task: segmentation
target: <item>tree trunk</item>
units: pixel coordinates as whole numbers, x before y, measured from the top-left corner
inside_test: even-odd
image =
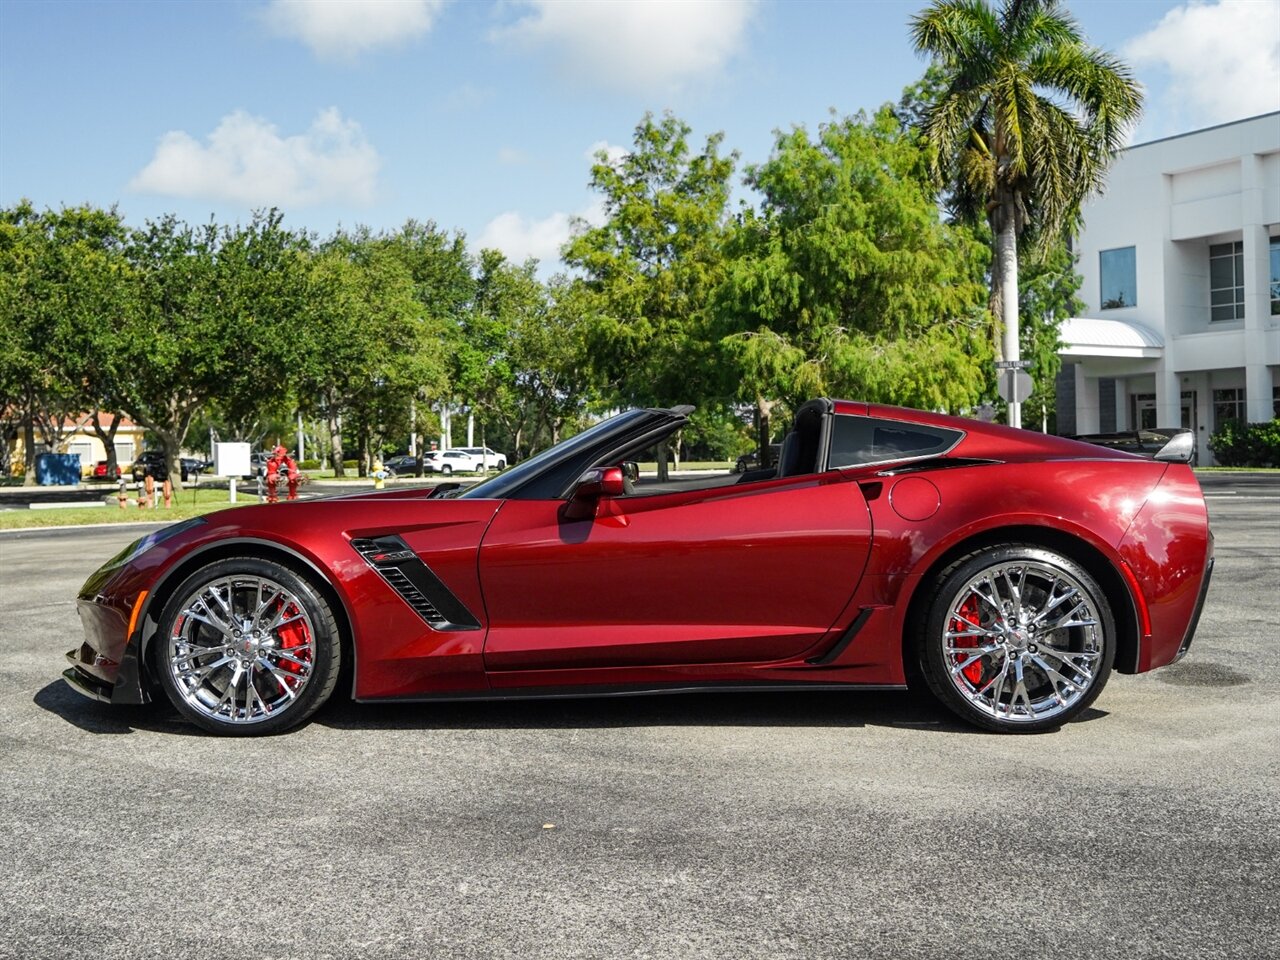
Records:
[[[167,475],[173,489],[178,490],[182,489],[181,477],[180,444],[178,437],[173,433],[168,431],[161,431],[157,433],[165,456]],[[156,497],[161,496],[160,488],[162,484],[157,484]]]
[[[770,449],[770,437],[771,433],[770,418],[773,402],[765,399],[761,396],[757,396],[757,403],[756,415],[758,432],[757,436],[759,448],[759,467],[762,469],[774,466]]]
[[[342,478],[344,474],[343,458],[344,454],[341,433],[342,429],[341,414],[333,414],[329,420],[332,448],[331,455],[335,478]]]
[[[1002,335],[1003,325],[1003,319],[1001,286],[1003,282],[1003,275],[1000,268],[998,256],[993,256],[991,271],[991,283],[989,299],[989,310],[992,319],[990,333],[993,346],[994,359],[998,362],[1004,360]]]
[[[1017,238],[1016,231],[1016,213],[1011,202],[1006,200],[1002,214],[1001,228],[996,236],[996,260],[999,264],[1000,278],[999,290],[1002,326],[1002,354],[1005,361],[1017,361],[1020,356],[1019,342]],[[1009,401],[1007,423],[1014,427],[1021,427],[1020,403]]]
[[[24,459],[24,486],[36,486],[35,460],[36,456],[35,443],[35,430],[34,419],[29,409],[24,415],[23,420]]]
[[[96,436],[103,444],[106,455],[107,467],[107,477],[111,482],[115,482],[118,465],[117,455],[114,445],[114,439],[118,430],[120,419],[119,415],[113,415],[112,423],[109,429],[104,429],[101,424],[100,410],[95,408],[92,414],[92,419],[91,423]]]

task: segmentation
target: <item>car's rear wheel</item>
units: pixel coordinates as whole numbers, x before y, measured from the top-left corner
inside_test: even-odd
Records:
[[[962,558],[942,572],[932,585],[933,600],[919,626],[917,651],[921,672],[935,696],[958,715],[976,725],[1003,732],[1034,732],[1058,727],[1076,717],[1096,699],[1108,679],[1115,656],[1116,636],[1114,620],[1103,592],[1091,575],[1075,562],[1055,552],[1028,543],[988,547]]]
[[[176,589],[163,610],[155,640],[156,672],[167,695],[181,714],[204,729],[218,734],[255,735],[279,732],[301,723],[326,701],[334,689],[340,668],[341,648],[336,622],[328,603],[312,584],[287,567],[263,559],[245,557],[220,560],[195,572]]]

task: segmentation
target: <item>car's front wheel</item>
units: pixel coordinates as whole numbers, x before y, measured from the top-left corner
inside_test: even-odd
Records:
[[[1076,717],[1098,697],[1109,676],[1115,656],[1116,634],[1114,620],[1102,589],[1083,567],[1056,552],[1026,543],[988,547],[958,560],[941,573],[932,584],[932,602],[918,627],[917,652],[921,672],[937,698],[961,717],[976,725],[1003,732],[1034,732],[1054,728]]]
[[[448,464],[441,465],[440,472],[443,474],[447,475],[452,473],[452,466]]]
[[[256,558],[244,557],[219,560],[193,573],[174,592],[162,611],[154,644],[157,673],[165,693],[183,716],[206,730],[219,734],[254,735],[279,732],[304,721],[328,699],[336,684],[340,666],[341,650],[338,628],[329,604],[313,585],[286,566]]]

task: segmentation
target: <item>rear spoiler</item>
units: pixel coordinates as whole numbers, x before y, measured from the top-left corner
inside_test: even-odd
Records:
[[[1162,462],[1189,463],[1195,452],[1195,436],[1190,430],[1175,435],[1155,454],[1154,459]]]

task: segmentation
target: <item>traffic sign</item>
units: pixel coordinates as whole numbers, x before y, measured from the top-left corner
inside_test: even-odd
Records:
[[[998,382],[998,393],[1007,402],[1023,402],[1031,395],[1034,385],[1031,376],[1021,369],[1005,368],[1000,371]]]
[[[1031,360],[1022,359],[1018,360],[1014,360],[996,361],[994,365],[997,370],[1016,369],[1024,369],[1029,368],[1032,364]]]

